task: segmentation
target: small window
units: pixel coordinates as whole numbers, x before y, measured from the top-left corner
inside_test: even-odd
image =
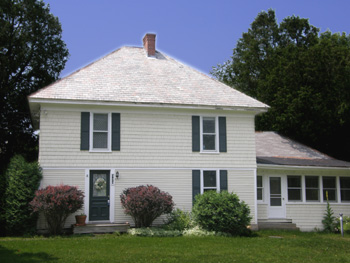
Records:
[[[217,177],[217,173],[214,169],[214,171],[204,171],[202,172],[202,176],[203,188],[202,193],[208,191],[213,190],[217,191],[217,183],[218,179]]]
[[[92,126],[92,149],[95,150],[107,150],[111,147],[109,147],[110,143],[109,126],[109,115],[107,114],[95,113],[91,115],[93,116]]]
[[[287,176],[288,190],[288,201],[293,201],[291,202],[300,201],[302,200],[301,192],[302,194],[301,176]]]
[[[340,177],[340,187],[341,201],[344,202],[350,202],[350,177]]]
[[[263,182],[262,178],[263,180],[262,176],[257,176],[257,200],[261,200],[262,202],[263,198]]]
[[[323,189],[323,200],[326,201],[337,201],[337,194],[336,181],[336,177],[322,177]],[[328,194],[328,199],[327,197]]]
[[[216,152],[217,150],[217,138],[216,117],[203,117],[202,120],[202,136],[201,134],[202,140],[202,151]]]
[[[317,176],[305,176],[305,185],[306,197],[306,201],[319,201],[319,177]]]

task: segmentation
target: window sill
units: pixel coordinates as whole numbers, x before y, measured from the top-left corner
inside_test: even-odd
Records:
[[[91,150],[88,152],[93,153],[112,153],[112,151],[110,150]]]
[[[220,152],[216,152],[212,151],[214,152],[208,151],[201,151],[200,154],[220,154]]]

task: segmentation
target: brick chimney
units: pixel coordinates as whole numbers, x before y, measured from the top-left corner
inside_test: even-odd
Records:
[[[144,48],[146,51],[148,56],[155,56],[155,41],[156,35],[154,34],[148,33],[144,36],[143,40],[143,44]]]

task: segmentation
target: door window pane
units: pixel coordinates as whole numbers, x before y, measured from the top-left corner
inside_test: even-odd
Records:
[[[93,196],[97,197],[106,196],[107,194],[107,175],[105,174],[93,174]]]
[[[282,204],[281,185],[281,178],[279,177],[270,177],[270,206],[281,206]]]

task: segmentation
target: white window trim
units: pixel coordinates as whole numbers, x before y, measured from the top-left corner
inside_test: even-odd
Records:
[[[112,152],[111,149],[111,133],[112,135],[111,126],[111,113],[109,112],[90,112],[90,124],[89,131],[90,129],[89,139],[89,143],[90,147],[89,152]],[[94,114],[107,114],[108,116],[108,122],[107,141],[107,147],[106,149],[98,148],[94,149],[93,146],[93,120]]]
[[[215,189],[214,187],[210,188],[205,188],[207,189],[211,189],[215,190],[216,188],[216,192],[219,193],[220,191],[220,169],[201,169],[200,184],[200,193],[203,194],[204,192],[204,171],[215,171],[216,173],[216,185]]]
[[[204,116],[200,116],[200,153],[212,153],[216,154],[219,153],[219,131],[218,116],[214,116],[206,115]],[[203,118],[215,118],[215,150],[204,150],[203,147]]]

